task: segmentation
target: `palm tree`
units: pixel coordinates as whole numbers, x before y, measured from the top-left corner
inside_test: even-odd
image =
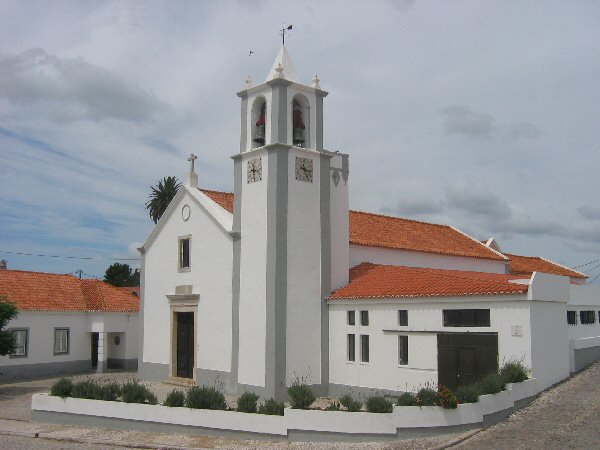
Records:
[[[181,184],[175,176],[168,176],[159,181],[157,186],[151,186],[152,191],[146,204],[146,209],[148,209],[150,217],[154,222],[156,224],[164,213],[172,199],[174,198],[181,186]]]

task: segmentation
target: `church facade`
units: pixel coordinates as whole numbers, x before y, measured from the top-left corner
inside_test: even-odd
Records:
[[[579,366],[600,356],[600,292],[587,289],[584,274],[550,262],[526,261],[520,271],[510,269],[518,257],[503,254],[494,240],[482,243],[451,227],[349,210],[349,155],[324,149],[323,139],[324,92],[316,75],[310,86],[300,83],[286,49],[282,47],[265,82],[237,93],[241,100],[240,152],[233,156],[234,193],[200,190],[193,165],[183,185],[140,250],[142,255],[140,351],[138,366],[141,379],[177,378],[204,385],[221,384],[229,393],[255,392],[264,397],[285,398],[286,386],[298,378],[323,395],[353,390],[397,392],[414,390],[427,383],[464,384],[510,360],[523,360],[544,388],[564,378]],[[577,336],[568,328],[567,311],[572,298],[577,298],[576,315],[594,308],[594,323]]]

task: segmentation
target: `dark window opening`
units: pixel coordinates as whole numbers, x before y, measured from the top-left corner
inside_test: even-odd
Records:
[[[355,325],[355,311],[348,311],[347,314],[347,321],[348,325]]]
[[[353,334],[348,334],[347,337],[347,358],[349,362],[355,362],[355,335]]]
[[[586,310],[588,311],[580,311],[580,323],[583,324],[594,324],[596,318],[595,311],[591,310]]]
[[[362,326],[368,326],[369,324],[369,315],[368,311],[360,311],[361,323]]]
[[[362,335],[360,336],[361,346],[361,362],[368,363],[369,361],[369,335]]]
[[[190,267],[190,238],[184,238],[180,240],[180,268],[182,269]]]
[[[408,311],[406,310],[399,310],[398,313],[398,320],[399,326],[408,326]]]
[[[576,311],[572,310],[568,310],[567,313],[567,323],[570,325],[577,325],[577,316]]]
[[[457,309],[455,310],[443,310],[443,325],[447,327],[490,327],[490,309]]]
[[[399,360],[399,365],[407,365],[408,363],[408,336],[399,336],[399,354],[398,352]]]

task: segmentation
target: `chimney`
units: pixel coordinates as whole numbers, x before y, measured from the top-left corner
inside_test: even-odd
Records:
[[[7,270],[7,261],[5,260],[0,260],[0,270]]]

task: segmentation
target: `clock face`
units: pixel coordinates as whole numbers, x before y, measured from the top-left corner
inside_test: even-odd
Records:
[[[255,158],[247,161],[247,183],[257,182],[262,180],[262,165],[261,158]]]
[[[313,181],[313,160],[308,158],[296,157],[295,162],[295,176],[296,180],[312,183]]]

